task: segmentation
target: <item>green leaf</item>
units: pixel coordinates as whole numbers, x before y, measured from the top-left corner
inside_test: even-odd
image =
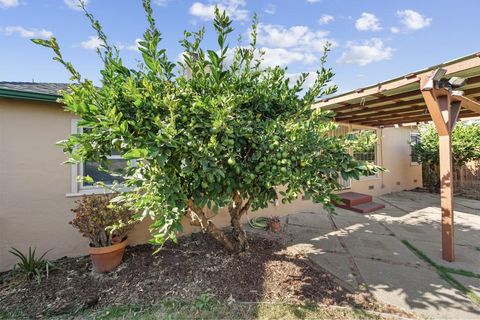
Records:
[[[142,149],[136,148],[138,149],[133,149],[128,151],[122,155],[123,158],[127,160],[129,160],[145,158],[148,156],[149,152],[147,149]]]

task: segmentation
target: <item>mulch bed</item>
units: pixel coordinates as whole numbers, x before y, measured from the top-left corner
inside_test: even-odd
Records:
[[[202,294],[208,294],[221,301],[269,301],[294,303],[301,302],[315,302],[330,305],[351,306],[375,311],[405,314],[392,307],[381,305],[366,293],[351,293],[336,284],[331,275],[313,268],[305,257],[289,252],[279,242],[257,237],[250,240],[251,250],[246,254],[231,254],[210,238],[201,234],[196,234],[180,239],[179,244],[168,244],[157,254],[153,256],[153,246],[143,245],[127,248],[123,263],[116,271],[106,274],[97,274],[92,272],[89,257],[71,258],[63,258],[54,262],[58,269],[51,272],[49,277],[40,283],[33,281],[14,284],[11,273],[0,274],[0,309],[7,311],[19,310],[29,317],[40,317],[44,315],[56,315],[94,307],[103,307],[111,305],[140,304],[152,304],[169,298],[173,299],[192,300]]]

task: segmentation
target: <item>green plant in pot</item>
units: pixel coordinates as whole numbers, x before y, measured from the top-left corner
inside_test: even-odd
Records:
[[[132,222],[132,212],[126,208],[115,204],[110,201],[115,197],[111,194],[105,194],[103,195],[84,195],[82,199],[75,202],[77,206],[72,211],[75,215],[74,219],[70,222],[82,235],[90,240],[90,244],[89,251],[92,262],[94,272],[105,272],[112,271],[121,263],[127,242],[127,235],[134,225]]]

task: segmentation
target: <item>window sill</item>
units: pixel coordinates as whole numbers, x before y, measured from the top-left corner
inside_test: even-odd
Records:
[[[106,194],[115,193],[112,191],[101,189],[88,189],[86,190],[82,190],[78,192],[72,193],[67,193],[66,196],[67,198],[74,197],[80,197],[84,195],[102,194]]]
[[[379,180],[381,179],[379,175],[375,175],[373,176],[369,176],[363,177],[363,176],[358,180],[356,180],[357,182],[362,181],[366,181]]]
[[[87,189],[81,190],[77,192],[68,193],[65,195],[67,198],[80,197],[85,195],[104,194],[110,194],[115,193],[115,191],[106,189],[98,188],[90,188],[92,189]],[[123,188],[118,191],[123,192],[127,192],[133,190],[131,189],[127,188]]]

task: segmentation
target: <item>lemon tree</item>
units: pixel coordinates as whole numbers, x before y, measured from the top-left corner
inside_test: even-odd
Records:
[[[109,171],[107,156],[114,150],[121,153],[125,159],[135,160],[135,164],[120,172],[114,172],[122,177],[123,187],[128,188],[115,200],[126,203],[139,212],[136,218],[153,217],[151,228],[154,243],[161,244],[168,239],[175,240],[185,216],[231,250],[244,250],[248,248],[248,241],[240,219],[249,211],[264,208],[278,201],[286,203],[301,197],[309,198],[329,209],[340,177],[346,178],[370,175],[380,168],[357,161],[345,150],[353,140],[330,135],[335,128],[332,112],[311,108],[316,98],[335,92],[336,87],[328,85],[334,73],[325,66],[328,49],[326,46],[313,86],[303,89],[308,74],[303,74],[293,83],[289,78],[284,67],[263,67],[263,52],[256,47],[257,19],[252,22],[250,45],[241,47],[229,47],[227,37],[233,31],[232,22],[225,12],[215,11],[214,27],[219,47],[207,49],[202,46],[204,28],[192,33],[186,32],[181,44],[184,50],[182,61],[175,63],[169,60],[165,49],[160,47],[161,35],[155,24],[150,1],[144,0],[143,4],[148,22],[148,26],[139,45],[143,63],[136,70],[125,67],[118,51],[108,40],[100,25],[90,13],[86,14],[103,44],[98,53],[103,62],[101,87],[95,87],[91,81],[82,78],[80,74],[62,55],[56,40],[33,40],[38,44],[53,49],[56,59],[68,69],[75,83],[64,93],[61,101],[67,110],[81,117],[80,126],[89,129],[80,134],[73,134],[61,144],[70,157],[70,164],[92,159],[101,163],[103,170]],[[228,233],[216,226],[211,219],[221,208],[229,212],[232,232]]]

